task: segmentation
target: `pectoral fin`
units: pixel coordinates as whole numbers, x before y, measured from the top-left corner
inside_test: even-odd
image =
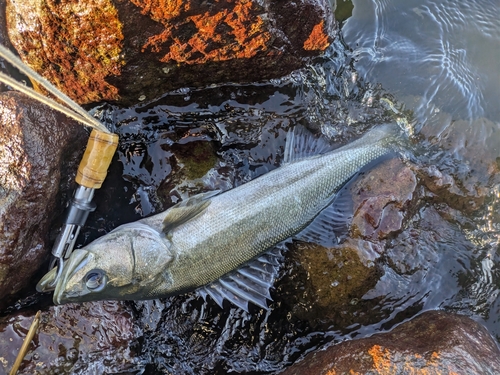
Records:
[[[215,191],[212,191],[195,195],[175,205],[168,210],[163,221],[163,231],[166,235],[174,228],[192,219],[203,212],[211,203],[210,198],[220,193],[220,189]]]
[[[208,294],[221,308],[225,299],[244,310],[248,312],[248,303],[250,302],[267,310],[268,308],[266,300],[271,300],[269,289],[273,286],[275,279],[279,269],[279,261],[282,257],[279,245],[275,249],[253,260],[237,270],[212,283],[198,289],[198,293],[206,300]]]

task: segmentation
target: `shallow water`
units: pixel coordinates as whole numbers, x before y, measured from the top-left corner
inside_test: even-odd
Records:
[[[344,46],[338,41],[331,48],[327,57],[318,59],[316,64],[278,80],[260,84],[219,86],[202,90],[179,90],[151,103],[127,109],[106,105],[95,109],[121,138],[116,160],[103,187],[103,194],[96,195],[97,211],[88,221],[81,246],[122,223],[132,221],[166,209],[179,200],[204,190],[229,189],[279,166],[282,159],[286,133],[289,128],[302,124],[329,137],[333,143],[344,143],[362,133],[375,124],[393,120],[383,105],[377,101],[368,106],[361,103],[367,91],[355,78],[357,73],[349,67]],[[211,301],[205,303],[193,293],[160,301],[137,302],[133,304],[144,333],[142,356],[147,373],[225,373],[230,370],[269,374],[290,364],[306,352],[335,338],[342,339],[345,334],[358,331],[358,327],[330,331],[332,321],[300,318],[291,313],[290,299],[295,293],[297,272],[294,259],[286,259],[274,293],[271,311],[267,312],[252,306],[248,313],[228,305],[222,310]],[[117,177],[121,174],[123,178],[121,187]]]
[[[443,309],[466,314],[483,323],[500,342],[499,256],[500,168],[500,114],[496,101],[500,67],[495,55],[500,43],[500,28],[493,1],[476,1],[458,5],[451,1],[440,2],[354,1],[353,15],[343,23],[344,41],[333,44],[324,58],[319,58],[309,67],[274,81],[244,85],[221,85],[201,90],[181,89],[155,101],[127,109],[106,105],[94,109],[120,137],[120,146],[103,188],[96,195],[97,211],[91,215],[79,241],[79,247],[120,225],[164,210],[181,199],[204,190],[229,189],[280,166],[287,129],[300,124],[322,133],[334,143],[345,143],[375,125],[398,118],[413,121],[419,146],[407,161],[417,172],[417,186],[401,230],[384,243],[384,254],[376,260],[380,276],[368,291],[327,317],[318,316],[307,303],[307,289],[308,274],[301,268],[293,250],[286,254],[268,313],[252,305],[248,314],[227,304],[222,310],[211,301],[205,302],[193,293],[161,300],[131,303],[142,331],[139,365],[146,374],[182,373],[193,374],[222,374],[232,371],[260,374],[276,372],[323,344],[364,336],[389,329],[427,309]],[[338,288],[347,280],[334,281],[328,288]],[[388,98],[396,104],[391,106],[380,98]]]
[[[439,252],[446,263],[457,262],[450,271],[456,276],[456,285],[450,289],[450,295],[444,299],[434,296],[434,303],[424,305],[450,309],[470,315],[485,324],[496,338],[500,341],[499,314],[499,291],[498,248],[500,229],[498,213],[499,203],[498,166],[500,151],[500,112],[498,104],[500,81],[500,20],[496,16],[498,1],[481,0],[462,2],[446,1],[434,2],[385,0],[360,1],[354,0],[352,16],[343,23],[342,30],[346,44],[350,46],[355,62],[354,66],[362,79],[373,84],[379,84],[414,111],[415,126],[425,138],[423,144],[432,151],[420,157],[420,162],[431,165],[456,177],[463,188],[467,186],[485,190],[486,204],[472,214],[463,212],[462,223],[457,223],[472,247],[460,255],[453,236],[446,240]],[[441,269],[438,286],[449,283]],[[446,256],[446,248],[450,249]]]
[[[306,353],[326,343],[364,336],[387,330],[427,309],[445,309],[466,314],[482,322],[498,339],[498,271],[496,267],[499,229],[497,225],[498,192],[494,190],[499,182],[498,175],[490,171],[500,139],[494,122],[483,119],[476,120],[472,129],[470,121],[455,121],[451,115],[435,111],[428,122],[415,124],[424,150],[417,151],[411,161],[421,168],[434,168],[440,173],[454,179],[457,191],[431,192],[420,182],[413,213],[409,214],[403,231],[386,244],[385,256],[379,263],[382,275],[375,286],[359,299],[353,299],[349,307],[335,315],[322,319],[307,306],[293,307],[294,295],[300,293],[308,276],[299,270],[292,255],[285,258],[280,280],[276,283],[270,312],[251,307],[249,314],[228,305],[222,310],[211,301],[205,303],[194,294],[133,304],[144,333],[141,356],[146,373],[163,373],[222,374],[232,370],[258,374],[274,372],[295,361]],[[388,92],[356,78],[358,73],[348,65],[349,54],[340,43],[330,49],[331,55],[309,68],[267,84],[222,86],[204,90],[180,90],[152,103],[126,110],[102,106],[102,113],[120,136],[120,148],[114,174],[122,173],[125,183],[114,203],[97,202],[102,216],[94,225],[94,232],[87,230],[87,241],[119,224],[163,210],[179,200],[205,189],[229,189],[280,165],[287,128],[303,123],[324,133],[334,141],[345,141],[377,123],[391,120],[394,115],[379,98]],[[191,163],[199,164],[203,159],[203,169],[190,173]],[[488,139],[479,156],[475,148]],[[486,202],[470,203],[486,194]]]

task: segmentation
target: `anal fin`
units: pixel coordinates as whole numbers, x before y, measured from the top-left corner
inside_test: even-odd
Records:
[[[282,257],[279,244],[273,250],[266,253],[251,261],[239,269],[224,276],[220,279],[198,289],[198,293],[205,299],[208,294],[221,308],[225,299],[242,309],[248,312],[248,304],[249,302],[268,310],[267,300],[271,300],[270,289],[273,285],[279,269],[280,261]]]

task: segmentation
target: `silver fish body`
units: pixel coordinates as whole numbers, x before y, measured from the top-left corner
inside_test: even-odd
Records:
[[[81,249],[75,250],[64,268],[54,293],[55,304],[108,299],[150,299],[183,293],[213,282],[235,270],[279,243],[303,231],[319,213],[329,206],[340,188],[363,167],[389,153],[400,135],[396,125],[387,125],[372,130],[358,140],[336,150],[323,154],[295,159],[293,141],[287,139],[286,164],[243,185],[219,194],[207,193],[196,196],[159,214],[121,226]],[[49,273],[39,282],[38,289],[43,291],[45,286],[54,276]]]

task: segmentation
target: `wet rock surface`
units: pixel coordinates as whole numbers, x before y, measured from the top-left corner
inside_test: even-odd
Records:
[[[401,374],[405,373],[418,374],[495,374],[500,372],[499,350],[495,342],[485,328],[468,317],[437,311],[431,311],[422,314],[387,333],[377,334],[371,337],[343,342],[320,351],[308,355],[300,362],[280,374],[287,375],[310,374],[324,375],[337,374]]]
[[[425,164],[417,172],[430,192],[429,199],[436,202],[444,203],[456,210],[472,214],[481,209],[491,191],[491,187],[500,182],[498,158],[500,147],[499,124],[484,118],[480,118],[473,121],[463,120],[451,121],[449,115],[445,113],[439,113],[432,119],[433,123],[440,123],[439,127],[423,127],[422,133],[429,141],[429,147],[445,149],[447,153],[436,152],[432,160],[425,160]],[[435,165],[445,158],[449,158],[444,168],[439,168]],[[446,141],[442,142],[435,136],[438,131]],[[460,167],[452,168],[460,162]]]
[[[354,216],[350,228],[352,237],[375,241],[386,239],[402,230],[406,212],[412,208],[412,203],[417,185],[417,180],[414,172],[398,158],[394,157],[371,170],[356,181],[351,189],[354,209]]]
[[[7,30],[6,18],[5,17],[6,1],[4,0],[0,0],[0,43],[3,45],[8,45],[9,41]]]
[[[67,374],[71,373],[90,374],[119,373],[136,373],[137,369],[141,367],[135,357],[138,345],[137,341],[140,332],[134,322],[133,314],[127,306],[119,302],[97,302],[77,305],[52,306],[42,312],[39,328],[33,340],[27,355],[20,368],[18,374]],[[33,319],[34,313],[24,312],[7,317],[0,318],[0,373],[8,373],[14,362]]]
[[[363,323],[368,324],[372,319],[374,315],[363,313],[374,307],[374,301],[363,301],[362,297],[375,286],[383,272],[382,268],[375,262],[379,254],[374,254],[372,244],[366,242],[351,240],[339,246],[328,249],[313,244],[299,243],[294,244],[288,256],[291,270],[277,285],[277,291],[279,298],[286,307],[293,318],[301,320],[316,328],[333,325],[340,329],[348,327],[355,323]],[[365,246],[369,247],[371,254],[367,254]]]
[[[0,44],[8,48],[12,48],[8,35],[7,31],[6,12],[5,13],[6,7],[6,0],[0,0]],[[16,73],[0,57],[0,72],[11,75]],[[0,92],[6,91],[9,89],[4,83],[0,83]]]
[[[0,305],[5,305],[9,298],[29,283],[32,276],[45,261],[49,248],[49,230],[51,222],[61,209],[58,194],[61,184],[67,187],[70,176],[65,168],[75,167],[75,152],[79,153],[78,144],[85,145],[85,132],[81,126],[61,115],[55,113],[21,94],[12,91],[0,94],[0,287]]]
[[[184,87],[199,87],[222,82],[248,82],[280,77],[304,65],[305,58],[318,55],[326,49],[335,35],[329,0],[302,0],[295,2],[285,2],[245,0],[209,2],[189,1],[124,1],[98,0],[53,2],[25,0],[7,0],[7,19],[10,39],[24,62],[43,75],[80,104],[109,100],[129,105],[156,98],[168,91]]]

